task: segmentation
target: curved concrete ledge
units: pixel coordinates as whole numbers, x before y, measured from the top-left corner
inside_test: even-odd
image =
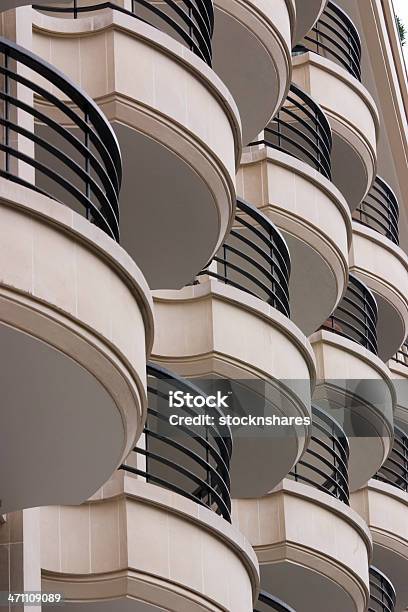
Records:
[[[322,330],[312,335],[309,339],[314,350],[317,364],[317,382],[313,400],[331,414],[342,426],[349,438],[350,448],[349,471],[350,489],[354,490],[362,486],[376,473],[387,457],[393,444],[393,413],[396,400],[395,391],[389,370],[379,358],[357,343],[329,331]]]
[[[351,498],[351,505],[362,517],[366,522],[371,532],[374,545],[374,556],[373,561],[374,565],[387,574],[394,586],[397,594],[397,601],[396,610],[405,610],[408,606],[408,586],[406,578],[408,570],[408,524],[407,520],[408,506],[408,494],[389,484],[374,480],[370,480],[366,486],[353,494]]]
[[[119,245],[77,213],[34,191],[0,178],[0,255],[3,263],[0,276],[0,326],[2,361],[3,422],[0,447],[2,512],[52,503],[80,503],[99,488],[128,454],[143,428],[146,408],[146,354],[150,353],[153,340],[152,302],[147,284],[138,268]]]
[[[348,281],[348,254],[352,236],[350,211],[344,198],[332,183],[304,162],[280,151],[264,146],[251,149],[243,154],[237,177],[237,188],[238,194],[255,205],[271,219],[284,234],[291,256],[290,300],[291,308],[291,318],[306,335],[310,335],[327,320],[341,299]]]
[[[259,560],[262,586],[296,609],[305,612],[315,612],[317,605],[325,601],[330,602],[330,611],[335,612],[361,612],[366,609],[369,597],[368,567],[372,551],[371,537],[367,526],[358,514],[340,501],[307,485],[286,479],[267,496],[259,499],[233,501],[233,524],[246,536],[253,546]]]
[[[32,10],[34,52],[65,72],[95,100],[114,126],[123,154],[123,184],[121,192],[121,214],[122,244],[141,268],[151,287],[177,289],[189,282],[206,264],[218,249],[228,232],[234,216],[235,200],[235,173],[241,150],[240,120],[234,100],[215,72],[189,50],[166,34],[134,17],[111,9],[103,9],[93,16],[74,20],[46,16]],[[96,72],[95,63],[98,57],[106,57],[108,61],[100,63]],[[156,248],[152,252],[152,239]]]
[[[215,26],[213,40],[213,67],[231,91],[237,103],[242,121],[243,141],[244,145],[248,144],[269,122],[286,98],[291,79],[292,63],[291,59],[292,35],[295,25],[295,0],[275,0],[271,3],[266,0],[214,0],[215,16]]]
[[[326,113],[333,131],[332,169],[333,181],[343,194],[352,211],[358,206],[368,192],[375,177],[377,156],[376,145],[379,132],[379,115],[373,99],[365,87],[345,70],[330,60],[314,53],[309,52],[293,58],[293,81],[310,94]]]
[[[408,335],[408,256],[400,247],[376,231],[353,220],[353,241],[350,253],[350,270],[358,277],[374,292],[378,307],[378,323],[377,327],[379,354],[383,361],[388,361],[398,350]]]
[[[310,395],[314,385],[315,369],[313,352],[307,340],[292,322],[272,307],[255,297],[217,281],[205,280],[200,284],[175,292],[168,291],[154,292],[156,327],[157,331],[152,355],[152,359],[185,377],[198,379],[219,378],[241,382],[241,397],[245,397],[245,389],[253,390],[261,386],[258,394],[268,415],[310,418]],[[310,434],[310,426],[304,425],[274,428],[258,435],[252,430],[233,430],[234,442],[231,481],[233,496],[246,497],[262,495],[279,482],[291,469],[306,448]],[[242,400],[246,405],[251,402]]]
[[[320,17],[324,10],[328,0],[313,0],[306,2],[303,0],[295,0],[296,8],[296,25],[293,42],[294,44],[299,43],[304,36],[309,33],[312,28]]]
[[[237,612],[250,612],[257,595],[259,583],[257,559],[249,543],[234,527],[211,511],[175,494],[132,477],[124,476],[122,492],[115,499],[84,504],[78,507],[53,507],[41,508],[42,589],[65,592],[65,609],[77,612],[88,609],[115,612],[130,610],[157,610],[153,606],[173,612],[188,610],[192,612],[223,612],[228,609]]]

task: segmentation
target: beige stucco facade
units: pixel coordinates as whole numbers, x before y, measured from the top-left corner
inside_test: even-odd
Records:
[[[391,0],[180,0],[39,0],[46,8],[28,6],[27,0],[5,0],[0,7],[0,364],[0,598],[10,592],[63,592],[66,612],[406,612],[408,608],[408,267],[408,84]],[[60,605],[8,606],[9,612],[58,612]]]

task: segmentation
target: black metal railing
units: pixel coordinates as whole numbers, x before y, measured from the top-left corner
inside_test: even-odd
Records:
[[[93,101],[71,81],[60,72],[37,56],[0,36],[0,176],[48,196],[85,214],[88,219],[116,240],[119,241],[119,206],[118,201],[122,174],[121,156],[116,137],[108,121]]]
[[[376,479],[394,486],[408,493],[408,437],[404,430],[394,424],[394,441],[392,449],[388,457],[375,476]]]
[[[350,274],[348,287],[342,300],[334,312],[325,323],[322,328],[347,338],[363,346],[375,354],[378,354],[377,332],[378,309],[376,299],[370,290],[355,276]]]
[[[344,68],[357,79],[361,81],[361,61],[362,49],[360,36],[358,31],[352,20],[343,9],[333,2],[329,0],[325,9],[322,15],[310,32],[304,38],[301,44],[294,48],[294,53],[301,53],[307,51],[311,51],[335,61],[339,65]]]
[[[331,166],[332,132],[328,119],[319,105],[305,92],[296,85],[291,83],[289,93],[283,106],[275,117],[264,130],[264,138],[250,143],[249,147],[261,144],[284,152],[310,165],[320,173],[331,180]]]
[[[208,275],[257,297],[265,301],[288,317],[290,313],[289,298],[289,282],[291,265],[289,250],[283,237],[271,221],[262,213],[253,206],[238,198],[234,226],[212,262],[199,275]]]
[[[364,225],[368,226],[386,237],[396,244],[399,245],[399,204],[396,195],[386,182],[382,178],[377,176],[371,189],[365,199],[353,213],[353,219]]]
[[[405,342],[397,352],[391,359],[393,361],[401,364],[404,366],[408,367],[408,342]]]
[[[103,2],[91,4],[84,6],[79,4],[78,0],[73,0],[69,6],[57,7],[44,4],[34,4],[33,8],[43,12],[71,16],[75,19],[83,15],[91,14],[105,8],[113,9],[137,18],[168,34],[186,46],[207,63],[211,66],[212,58],[212,38],[214,27],[214,15],[213,0],[162,0],[158,2],[154,0],[132,0],[131,11],[119,6],[113,2]]]
[[[335,420],[325,412],[316,406],[312,406],[312,435],[308,448],[288,476],[298,482],[303,482],[335,497],[344,503],[349,504],[348,462],[349,456],[349,444],[345,432]]]
[[[144,433],[144,447],[141,443],[133,449],[122,469],[145,478],[147,482],[166,488],[212,510],[230,522],[231,518],[230,480],[229,471],[232,450],[232,440],[230,428],[219,425],[220,410],[207,406],[199,408],[186,406],[182,407],[170,408],[169,401],[170,394],[177,392],[195,397],[205,397],[203,391],[190,382],[159,366],[150,363],[147,367],[148,383],[148,413]],[[175,414],[180,417],[214,417],[214,424],[188,425],[181,423],[169,424],[169,414]]]
[[[252,612],[268,612],[271,610],[278,612],[295,612],[295,610],[277,598],[262,590],[259,594],[257,603],[254,608]]]
[[[370,566],[369,571],[370,595],[370,600],[368,610],[368,612],[394,612],[396,604],[396,593],[392,583],[383,573],[373,566]]]

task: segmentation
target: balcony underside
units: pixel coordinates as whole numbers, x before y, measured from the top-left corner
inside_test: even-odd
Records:
[[[39,505],[61,503],[80,503],[98,489],[128,453],[143,428],[145,413],[145,363],[152,339],[152,313],[147,285],[136,266],[116,243],[76,213],[46,197],[2,179],[2,198],[0,210],[2,272],[0,286],[0,335],[3,367],[1,375],[3,422],[1,430],[0,459],[2,467],[0,486],[3,512]],[[107,286],[111,289],[110,297],[105,296]]]
[[[178,292],[154,292],[157,332],[152,357],[154,361],[199,384],[202,379],[233,381],[234,394],[246,414],[260,414],[256,408],[251,412],[251,401],[263,406],[267,396],[266,413],[272,417],[310,417],[310,391],[314,384],[314,366],[312,352],[306,339],[290,320],[262,301],[240,290],[217,281],[208,280]],[[260,436],[249,428],[235,432],[231,472],[231,489],[233,497],[247,497],[263,495],[280,481],[291,469],[305,449],[310,433],[308,426],[275,427],[269,435],[265,429]]]
[[[266,3],[259,0],[250,0],[244,3],[237,0],[215,0],[215,27],[213,41],[213,67],[228,87],[237,103],[242,121],[243,145],[249,144],[265,126],[278,109],[285,98],[290,83],[291,65],[292,30],[295,18],[293,0],[276,0],[272,3]]]
[[[232,97],[216,75],[204,62],[169,36],[136,18],[110,9],[98,12],[98,20],[86,17],[77,20],[49,17],[32,11],[34,26],[34,49],[47,60],[81,83],[82,87],[96,101],[115,129],[123,155],[123,181],[121,193],[121,243],[140,267],[151,288],[180,288],[192,280],[216,252],[228,230],[233,217],[235,201],[235,167],[241,144],[239,117]],[[84,57],[104,56],[109,49],[109,61],[101,66],[96,78],[93,62],[84,61]],[[134,64],[129,79],[129,57],[138,57]]]
[[[301,41],[302,38],[308,33],[319,18],[325,7],[327,0],[313,0],[306,2],[303,0],[295,0],[296,8],[296,26],[293,41],[294,45]]]
[[[395,394],[387,368],[375,355],[355,342],[329,331],[320,331],[313,335],[310,340],[315,352],[317,367],[317,385],[313,398],[314,402],[331,414],[342,426],[348,436],[350,447],[349,474],[350,490],[354,491],[374,476],[388,455],[392,445],[393,431],[393,407],[395,403]]]

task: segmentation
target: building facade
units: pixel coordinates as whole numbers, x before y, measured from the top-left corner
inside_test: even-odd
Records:
[[[2,0],[0,16],[0,336],[3,420],[0,435],[0,607],[11,610],[65,609],[70,612],[407,612],[408,602],[408,83],[392,0],[82,0]]]

